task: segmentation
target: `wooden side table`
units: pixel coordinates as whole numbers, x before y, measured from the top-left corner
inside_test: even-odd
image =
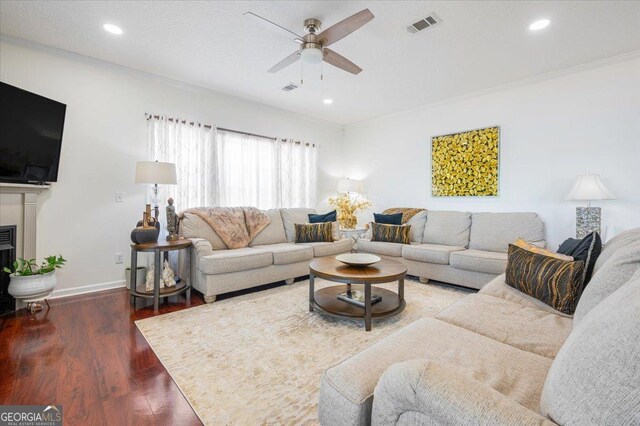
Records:
[[[161,240],[153,243],[137,244],[131,244],[131,283],[130,288],[131,302],[135,304],[136,297],[150,298],[154,298],[154,311],[157,311],[159,306],[159,299],[186,292],[187,302],[190,303],[191,287],[190,283],[181,281],[174,287],[166,287],[160,290],[160,280],[163,267],[163,260],[168,258],[168,252],[176,250],[186,249],[191,246],[191,241],[187,239],[181,239],[174,241],[167,241]],[[137,256],[138,252],[154,252],[154,288],[153,292],[146,291],[143,283],[139,289],[137,286],[136,278],[137,264]]]

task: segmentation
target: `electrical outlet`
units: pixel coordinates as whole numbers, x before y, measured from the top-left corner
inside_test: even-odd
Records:
[[[115,256],[115,263],[118,264],[122,264],[124,261],[123,253],[116,253]]]
[[[115,195],[115,201],[118,203],[122,203],[124,200],[124,196],[123,192],[116,192]]]

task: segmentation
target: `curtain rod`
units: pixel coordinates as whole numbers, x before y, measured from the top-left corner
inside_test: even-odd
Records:
[[[171,122],[180,122],[184,124],[197,125],[202,127],[206,129],[214,129],[225,132],[232,133],[249,136],[266,139],[268,140],[277,141],[277,138],[275,137],[266,136],[247,132],[239,131],[231,129],[216,127],[200,123],[193,122],[189,122],[185,120],[181,120],[170,118],[165,119]],[[300,141],[291,141],[291,143],[308,146],[316,147],[316,144],[304,143]],[[147,120],[151,118],[159,119],[162,117],[158,115],[146,114]]]

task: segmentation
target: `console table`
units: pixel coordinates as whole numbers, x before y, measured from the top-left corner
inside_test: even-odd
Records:
[[[135,303],[136,297],[153,298],[154,302],[154,311],[157,311],[159,306],[159,299],[186,292],[187,302],[190,303],[191,285],[187,282],[183,282],[177,283],[175,287],[165,287],[160,290],[160,279],[163,266],[163,260],[168,258],[168,252],[176,250],[186,249],[191,246],[191,241],[187,239],[180,239],[175,241],[160,241],[142,244],[131,244],[131,283],[130,288],[131,302]],[[138,252],[154,252],[154,287],[153,292],[147,291],[143,283],[139,288],[136,281],[137,259]]]

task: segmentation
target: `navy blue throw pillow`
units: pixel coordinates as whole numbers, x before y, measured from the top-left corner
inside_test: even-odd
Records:
[[[562,243],[556,252],[566,255],[571,256],[577,261],[578,260],[585,262],[585,270],[583,282],[583,285],[586,286],[592,275],[595,263],[602,250],[602,242],[599,233],[593,231],[582,239],[569,238]]]
[[[374,213],[374,219],[375,223],[395,225],[402,225],[402,219],[403,213],[389,214],[380,214]]]
[[[337,221],[337,214],[336,210],[323,214],[308,214],[309,219],[309,223],[316,223],[333,222]]]

